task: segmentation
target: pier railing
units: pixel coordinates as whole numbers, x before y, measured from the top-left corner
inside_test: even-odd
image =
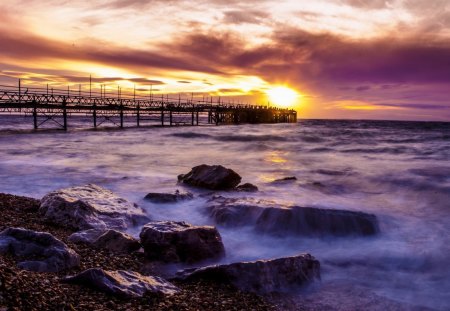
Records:
[[[275,123],[292,123],[297,121],[297,114],[295,110],[285,109],[263,105],[249,105],[237,104],[206,97],[198,98],[182,96],[178,94],[165,95],[161,94],[150,94],[146,96],[126,93],[122,94],[120,88],[115,96],[102,89],[98,92],[81,90],[81,85],[78,90],[67,88],[67,90],[49,88],[29,87],[22,87],[19,82],[19,86],[6,86],[0,85],[0,113],[22,113],[33,117],[33,125],[36,130],[48,121],[52,121],[61,128],[67,130],[69,117],[75,115],[91,116],[94,128],[105,122],[110,121],[120,127],[124,127],[125,117],[129,123],[131,118],[135,126],[141,126],[143,121],[151,120],[161,125],[198,125],[202,122],[208,124]]]

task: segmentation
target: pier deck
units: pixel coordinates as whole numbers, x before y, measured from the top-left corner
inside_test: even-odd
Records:
[[[32,116],[34,129],[39,129],[45,122],[52,121],[57,128],[68,130],[70,117],[77,115],[91,118],[93,127],[96,128],[106,122],[110,123],[121,128],[125,126],[125,118],[130,125],[130,119],[133,120],[134,126],[140,126],[150,120],[161,126],[213,124],[218,125],[224,124],[261,123],[292,123],[297,122],[297,112],[293,110],[260,105],[248,105],[225,103],[219,99],[215,101],[211,98],[194,99],[175,94],[167,95],[155,95],[150,93],[148,97],[136,96],[136,94],[123,96],[119,88],[117,96],[106,95],[105,93],[82,92],[80,87],[79,91],[69,90],[55,90],[47,88],[27,88],[21,87],[19,82],[18,86],[0,86],[0,113],[21,113]]]

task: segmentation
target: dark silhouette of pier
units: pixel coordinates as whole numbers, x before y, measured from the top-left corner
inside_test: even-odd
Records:
[[[67,130],[69,126],[69,120],[71,116],[81,116],[90,118],[95,129],[107,121],[117,127],[124,128],[126,119],[128,125],[133,121],[133,126],[154,125],[162,126],[211,124],[220,125],[224,124],[261,123],[292,123],[297,122],[297,114],[295,110],[278,108],[262,105],[250,105],[236,104],[207,97],[198,98],[183,96],[176,94],[166,95],[149,93],[149,97],[136,96],[136,90],[131,94],[122,94],[119,87],[116,96],[107,93],[102,89],[100,93],[96,92],[81,90],[81,84],[78,90],[69,89],[65,90],[58,89],[22,87],[19,80],[18,86],[0,86],[0,113],[21,113],[32,116],[34,129],[38,129],[46,122],[53,121],[57,128]]]

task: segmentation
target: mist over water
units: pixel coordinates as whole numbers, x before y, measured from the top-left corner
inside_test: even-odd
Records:
[[[177,184],[177,175],[188,172],[192,166],[203,164],[220,164],[233,169],[243,177],[243,182],[251,182],[259,187],[259,192],[252,194],[224,192],[220,195],[231,197],[245,196],[276,201],[282,204],[342,209],[373,213],[378,217],[381,233],[373,237],[307,238],[290,236],[274,237],[257,233],[250,227],[233,228],[219,227],[227,253],[224,262],[270,258],[309,252],[321,261],[322,267],[322,283],[304,297],[339,297],[343,311],[352,309],[356,293],[376,297],[367,308],[382,308],[385,300],[392,300],[407,308],[412,306],[443,310],[450,309],[450,166],[450,123],[367,121],[326,121],[310,120],[292,124],[147,128],[135,128],[124,130],[92,131],[72,129],[68,132],[13,132],[8,130],[17,125],[24,129],[31,128],[31,121],[22,117],[0,116],[0,191],[39,198],[48,192],[59,188],[88,183],[94,183],[112,190],[145,208],[154,220],[183,220],[196,224],[214,224],[202,211],[207,199],[198,195],[209,192],[187,188],[198,197],[192,201],[160,205],[144,201],[143,197],[149,192],[171,192],[184,187]],[[298,181],[275,184],[271,180],[295,175]],[[87,127],[81,119],[75,126]]]

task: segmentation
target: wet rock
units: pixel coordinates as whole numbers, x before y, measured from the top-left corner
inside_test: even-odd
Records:
[[[194,198],[193,194],[189,192],[181,192],[177,189],[174,194],[168,193],[148,193],[145,197],[145,199],[150,201],[154,203],[175,203],[180,201],[189,200]]]
[[[159,277],[148,276],[144,276],[136,272],[120,270],[114,271],[109,271],[98,268],[93,268],[84,271],[74,276],[64,278],[62,281],[66,283],[72,283],[85,285],[96,289],[103,292],[125,298],[131,298],[142,297],[149,294],[162,295],[171,295],[176,293],[180,290],[169,282]]]
[[[236,187],[235,190],[242,192],[256,192],[258,191],[258,187],[250,183],[245,183]]]
[[[89,184],[84,186],[72,187],[51,192],[46,195],[42,198],[39,210],[45,219],[59,225],[81,230],[88,229],[105,229],[109,228],[122,230],[140,223],[144,223],[149,220],[142,209],[124,199],[119,197],[112,192],[96,185]]]
[[[22,269],[39,272],[57,272],[75,267],[79,265],[80,261],[79,255],[65,244],[49,233],[33,231],[21,228],[8,228],[0,232],[0,254],[9,254],[15,257],[19,261],[18,266]]]
[[[379,230],[378,220],[375,215],[367,213],[341,210],[281,205],[273,201],[250,198],[228,198],[217,196],[209,200],[205,208],[206,212],[212,217],[217,224],[228,226],[241,226],[246,225],[255,226],[256,231],[277,235],[285,234],[306,235],[333,235],[337,236],[354,235],[371,235],[376,234]]]
[[[110,229],[98,237],[92,244],[95,247],[100,248],[107,249],[113,252],[122,253],[130,253],[139,249],[141,246],[138,240],[127,234],[114,230]]]
[[[152,222],[145,225],[140,233],[141,243],[144,249],[145,257],[152,260],[157,260],[167,262],[186,262],[191,263],[211,259],[218,259],[224,256],[225,252],[221,237],[216,228],[211,226],[194,226],[183,222],[163,221]]]
[[[367,236],[376,234],[379,230],[378,221],[375,215],[366,213],[343,210],[327,209],[294,206],[290,207],[274,207],[266,208],[258,218],[256,224],[256,230],[273,234],[288,234],[311,235],[332,235],[336,236],[357,235]]]
[[[293,182],[297,180],[298,179],[294,176],[288,176],[290,177],[286,177],[279,179],[274,180],[271,182],[276,184],[278,183],[282,183]]]
[[[227,190],[235,188],[239,184],[241,180],[241,176],[231,169],[228,169],[220,165],[212,165],[212,166],[203,164],[192,168],[190,172],[186,174],[182,174],[177,177],[179,181],[188,185],[215,190]]]
[[[232,226],[255,225],[257,219],[266,206],[272,206],[273,202],[255,199],[253,198],[228,198],[221,196],[215,196],[209,200],[205,208],[206,211],[213,220],[218,224],[226,226]]]
[[[139,249],[141,246],[138,240],[127,234],[116,230],[110,229],[106,230],[98,229],[90,229],[88,230],[80,231],[73,234],[69,236],[68,240],[73,243],[81,243],[91,245],[92,247],[106,249],[112,252],[121,253],[130,253]]]
[[[89,230],[84,230],[76,232],[72,234],[68,237],[68,241],[78,244],[80,243],[89,244],[93,244],[95,240],[107,231],[107,229],[87,229]]]
[[[177,278],[186,281],[192,281],[200,279],[205,279],[223,283],[230,283],[241,290],[263,294],[274,292],[281,292],[290,290],[294,287],[299,287],[307,285],[316,279],[320,279],[320,265],[319,261],[309,254],[302,254],[297,256],[267,260],[261,260],[250,262],[241,262],[224,265],[217,265],[209,266],[197,269],[188,269],[177,273]]]

